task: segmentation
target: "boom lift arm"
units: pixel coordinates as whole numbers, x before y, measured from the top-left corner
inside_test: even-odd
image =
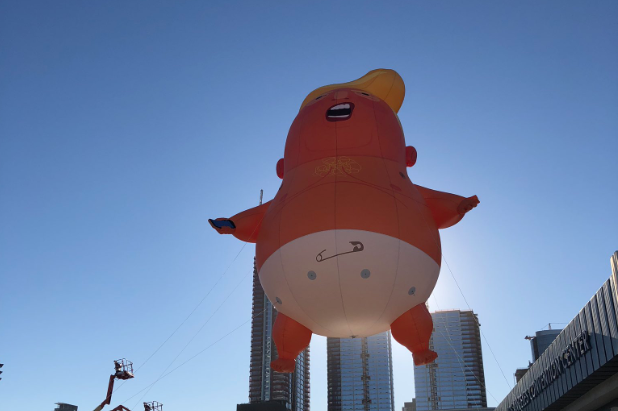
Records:
[[[105,400],[98,406],[93,411],[101,411],[105,405],[109,405],[111,401],[115,379],[126,380],[134,378],[133,371],[132,362],[128,361],[124,358],[119,360],[114,361],[115,374],[110,375],[108,386],[107,394]],[[121,405],[111,411],[131,411]]]

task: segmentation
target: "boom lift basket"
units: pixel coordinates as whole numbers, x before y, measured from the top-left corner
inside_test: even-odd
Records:
[[[114,361],[115,374],[115,378],[122,380],[126,380],[134,378],[133,369],[133,363],[129,361],[124,358]]]

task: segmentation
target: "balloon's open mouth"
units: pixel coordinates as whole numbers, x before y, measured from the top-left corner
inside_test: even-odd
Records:
[[[341,121],[346,120],[350,118],[354,107],[354,103],[340,103],[328,109],[326,113],[326,117],[328,121]]]

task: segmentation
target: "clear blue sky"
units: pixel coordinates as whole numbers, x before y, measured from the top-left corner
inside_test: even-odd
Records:
[[[513,372],[530,358],[529,344],[522,338],[550,323],[568,322],[610,274],[609,258],[618,247],[618,160],[618,5],[615,1],[317,2],[181,2],[59,1],[29,2],[4,0],[0,8],[0,361],[6,364],[0,385],[0,410],[50,411],[57,400],[77,404],[82,411],[93,409],[104,397],[113,359],[126,356],[140,366],[221,278],[214,290],[172,339],[114,395],[112,407],[122,402],[133,410],[143,393],[124,401],[155,380],[229,294],[229,299],[174,363],[173,368],[250,319],[253,245],[244,247],[233,238],[216,235],[206,222],[209,217],[228,216],[256,204],[261,187],[270,199],[279,186],[274,164],[281,157],[288,128],[306,94],[321,85],[352,80],[375,68],[394,68],[404,77],[408,93],[400,113],[407,143],[418,148],[418,164],[409,172],[414,183],[481,199],[481,205],[456,226],[442,232],[444,254],[511,384]],[[229,410],[248,399],[249,323],[156,384],[142,401],[159,400],[168,411]],[[326,410],[325,338],[315,337],[311,345],[312,411]],[[414,396],[412,361],[406,350],[394,344],[396,408]],[[468,308],[445,266],[430,304],[432,309]],[[510,391],[485,343],[484,354],[489,404],[494,405]]]

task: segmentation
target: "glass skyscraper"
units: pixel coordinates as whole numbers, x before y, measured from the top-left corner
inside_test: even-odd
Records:
[[[287,409],[294,411],[309,411],[310,407],[309,384],[309,376],[310,356],[308,347],[297,357],[295,371],[291,373],[278,373],[271,369],[270,362],[277,358],[277,351],[271,333],[277,312],[268,299],[260,283],[255,266],[254,265],[251,347],[249,402],[254,403],[277,400],[284,402]]]
[[[436,362],[427,365],[414,367],[416,403],[418,411],[453,409],[480,408],[487,407],[487,402],[481,346],[480,332],[477,315],[470,311],[449,310],[432,313],[434,329],[430,342],[430,349],[439,353]]]
[[[563,329],[551,329],[547,330],[537,331],[534,337],[526,337],[530,340],[533,362],[537,360],[541,355],[551,344],[555,340],[562,330]]]
[[[340,339],[332,338],[327,338],[328,398],[328,411],[394,411],[394,401],[391,336],[389,331],[369,337]]]

